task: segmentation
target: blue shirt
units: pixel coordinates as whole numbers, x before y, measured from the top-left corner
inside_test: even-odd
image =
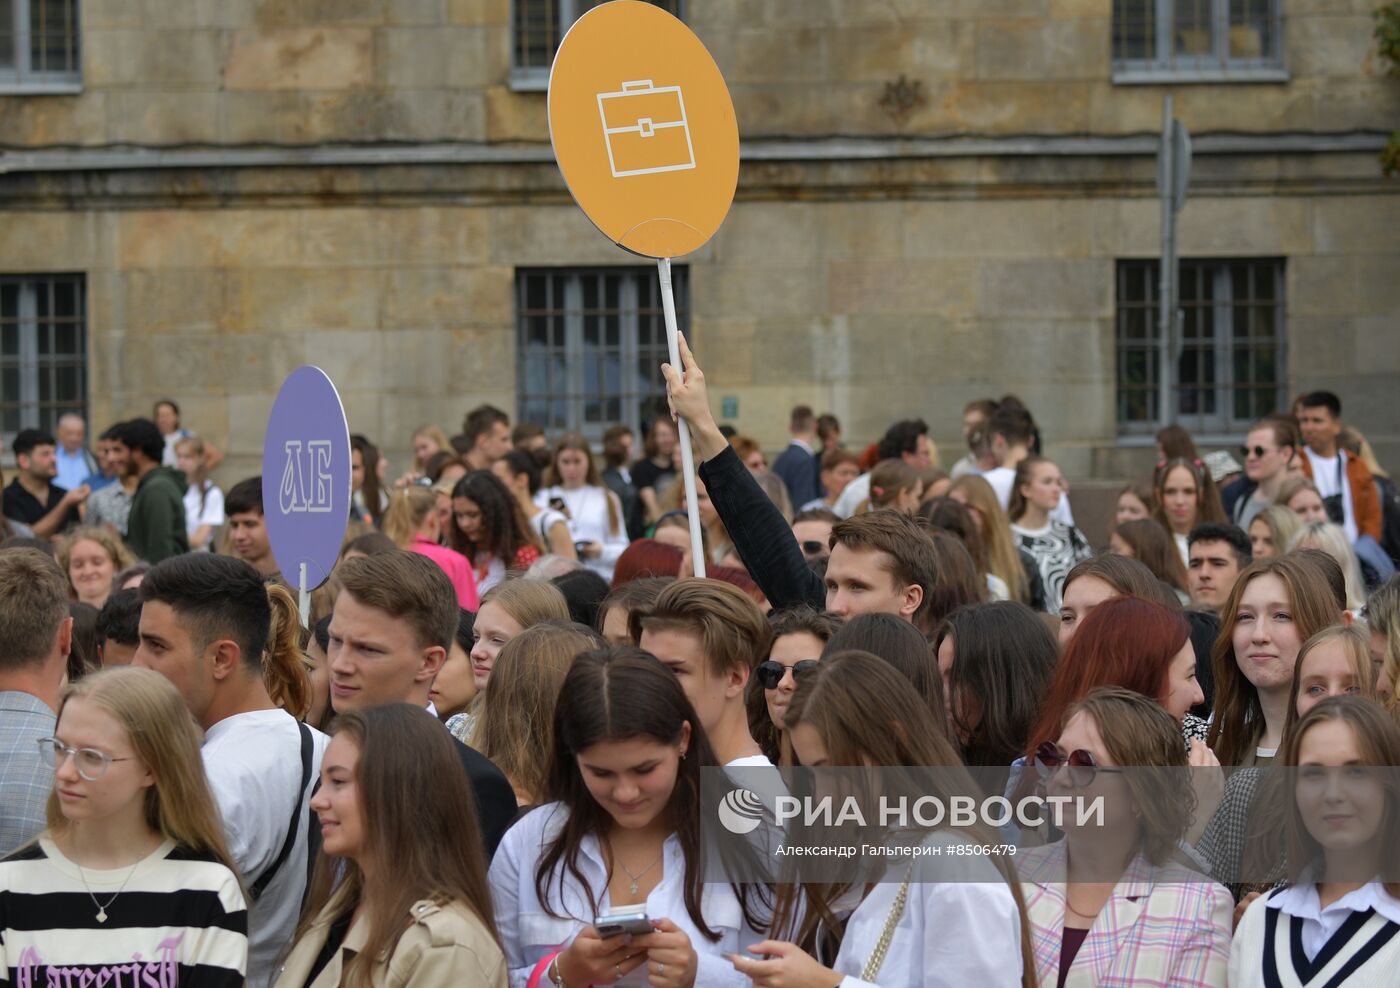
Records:
[[[57,476],[53,482],[67,490],[72,490],[80,486],[94,471],[96,464],[86,449],[82,447],[72,453],[67,452],[60,443],[56,449]]]

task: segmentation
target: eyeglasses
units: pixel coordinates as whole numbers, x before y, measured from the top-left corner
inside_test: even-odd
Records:
[[[131,757],[115,758],[95,748],[73,748],[52,737],[38,739],[41,759],[47,766],[56,770],[58,766],[66,762],[69,757],[73,757],[80,777],[88,781],[96,781],[102,777],[113,762],[136,760]]]
[[[1043,742],[1037,749],[1033,761],[1042,780],[1049,780],[1062,767],[1066,767],[1070,784],[1075,788],[1085,788],[1092,784],[1098,773],[1122,774],[1122,769],[1103,767],[1097,765],[1091,752],[1080,748],[1068,753],[1053,742]]]
[[[1246,445],[1241,447],[1241,452],[1244,457],[1248,458],[1251,454],[1257,458],[1262,458],[1268,454],[1274,452],[1275,450],[1256,445],[1252,447]]]
[[[808,556],[814,556],[826,554],[828,550],[827,543],[817,540],[806,540],[799,543],[804,554]]]
[[[760,663],[756,670],[756,675],[763,688],[770,690],[777,689],[787,670],[791,670],[795,677],[804,673],[818,665],[817,660],[800,660],[794,664],[788,665],[771,660]]]

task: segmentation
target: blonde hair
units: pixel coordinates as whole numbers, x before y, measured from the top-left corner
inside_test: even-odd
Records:
[[[271,620],[266,659],[262,664],[264,683],[270,697],[277,705],[299,721],[305,719],[312,706],[312,689],[302,646],[302,630],[298,603],[288,588],[276,583],[269,583],[266,588],[271,612]]]
[[[1393,576],[1372,594],[1367,603],[1366,618],[1371,630],[1381,635],[1385,642],[1384,654],[1382,658],[1381,667],[1392,687],[1390,695],[1384,698],[1385,705],[1392,711],[1400,710],[1400,689],[1396,685],[1400,680],[1400,576]]]
[[[1370,700],[1376,700],[1375,671],[1370,654],[1368,636],[1358,624],[1337,624],[1323,629],[1307,639],[1300,649],[1294,669],[1284,725],[1283,737],[1289,736],[1299,719],[1297,708],[1298,693],[1301,688],[1305,661],[1311,652],[1320,647],[1335,641],[1341,643],[1351,664],[1359,685],[1358,694]]]
[[[58,711],[58,724],[68,703],[77,698],[104,711],[120,724],[137,758],[155,779],[145,792],[144,818],[148,827],[181,847],[214,858],[236,875],[240,874],[227,849],[222,822],[207,781],[201,753],[201,735],[180,693],[163,675],[144,668],[125,666],[100,670],[68,686],[63,692]],[[63,814],[56,791],[50,794],[47,806],[47,831],[63,835],[74,826]]]
[[[414,440],[424,435],[437,443],[439,452],[453,453],[453,448],[444,430],[435,424],[425,424],[416,429],[412,435]],[[425,462],[419,462],[415,460],[415,468],[421,470],[426,466]]]
[[[1345,578],[1346,606],[1348,610],[1357,611],[1365,604],[1364,584],[1358,559],[1341,526],[1330,522],[1314,522],[1303,525],[1289,540],[1287,551],[1303,548],[1311,548],[1323,551],[1337,562]]]
[[[979,527],[989,572],[1001,579],[1010,590],[1012,599],[1022,603],[1029,603],[1028,581],[1010,529],[1010,524],[993,488],[982,476],[966,475],[955,480],[949,490],[949,497],[955,492],[961,492],[966,500],[966,505],[977,510]]]
[[[416,534],[428,516],[436,509],[437,495],[429,488],[414,484],[394,491],[381,524],[382,532],[401,548],[408,548],[412,543]]]
[[[563,622],[551,621],[532,626],[506,643],[495,661],[471,744],[501,769],[517,792],[532,806],[547,802],[550,757],[554,749],[554,709],[565,678],[577,654],[602,646],[600,637],[588,629]]]
[[[113,563],[114,573],[134,564],[135,558],[126,548],[122,541],[105,528],[94,526],[84,525],[72,530],[59,544],[56,554],[58,563],[69,583],[69,592],[76,599],[76,590],[68,575],[73,550],[80,541],[91,541],[101,546]]]
[[[524,630],[546,621],[570,621],[567,602],[561,591],[551,583],[537,580],[512,579],[498,584],[481,597],[481,605],[493,603],[500,607]]]
[[[1261,521],[1269,530],[1275,556],[1286,552],[1290,542],[1301,527],[1300,517],[1283,503],[1275,503],[1259,511],[1251,521],[1250,526],[1256,521]]]

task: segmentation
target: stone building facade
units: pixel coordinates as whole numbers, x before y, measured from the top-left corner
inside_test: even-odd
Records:
[[[1400,116],[1400,84],[1377,62],[1368,0],[884,0],[682,0],[681,13],[711,49],[731,86],[744,144],[738,196],[724,228],[704,249],[682,260],[685,317],[717,402],[737,426],[776,450],[785,442],[786,409],[798,401],[839,414],[852,441],[874,438],[892,417],[923,416],[954,460],[962,405],[974,397],[1015,391],[1032,407],[1068,476],[1112,478],[1140,469],[1151,456],[1151,308],[1159,232],[1154,160],[1165,92],[1195,139],[1191,196],[1180,217],[1184,323],[1180,410],[1188,427],[1237,446],[1239,424],[1301,389],[1333,387],[1383,458],[1400,465],[1400,184],[1382,178],[1376,154]],[[0,393],[6,431],[73,400],[100,426],[174,396],[190,424],[230,453],[224,480],[256,468],[266,416],[281,378],[303,362],[323,366],[341,388],[352,428],[401,453],[420,422],[453,428],[478,401],[592,431],[618,414],[635,420],[655,380],[654,272],[600,237],[567,196],[549,150],[537,28],[589,3],[505,0],[81,0],[73,58],[81,71],[7,76],[0,33],[0,283],[5,342]],[[42,326],[55,286],[80,293],[77,341]],[[79,0],[17,0],[16,9],[76,7]],[[1188,6],[1219,18],[1182,26]]]

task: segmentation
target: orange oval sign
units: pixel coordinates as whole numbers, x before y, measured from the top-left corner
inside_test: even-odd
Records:
[[[698,249],[718,230],[731,206],[737,183],[740,150],[736,117],[725,81],[705,46],[683,22],[655,5],[638,0],[614,0],[594,8],[578,19],[563,39],[551,70],[548,94],[548,118],[553,149],[569,191],[594,224],[615,243],[638,254],[658,258],[678,257]]]

